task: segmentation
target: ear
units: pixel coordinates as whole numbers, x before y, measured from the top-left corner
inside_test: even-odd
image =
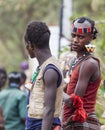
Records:
[[[92,33],[90,36],[91,41],[92,39],[93,41],[94,36]]]
[[[31,44],[29,44],[29,50],[34,50],[34,46]]]
[[[89,37],[89,42],[88,40],[89,44],[93,39],[93,35],[92,33]]]

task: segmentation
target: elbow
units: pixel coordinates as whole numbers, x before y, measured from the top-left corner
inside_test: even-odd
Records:
[[[45,111],[45,115],[48,117],[50,117],[54,115],[55,109],[53,108],[49,108],[48,110],[48,107]]]

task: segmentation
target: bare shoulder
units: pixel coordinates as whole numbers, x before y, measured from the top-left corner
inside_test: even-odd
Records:
[[[91,57],[83,61],[81,65],[82,69],[84,68],[85,69],[86,68],[92,70],[98,70],[99,68],[99,60],[97,58]]]
[[[99,60],[98,59],[94,57],[89,57],[91,58],[86,59],[83,63],[87,65],[94,66],[99,66]]]
[[[96,81],[100,76],[100,66],[98,60],[98,59],[91,57],[83,61],[81,65],[80,66],[80,72],[79,70],[80,74],[81,75],[83,76],[81,77],[86,77],[84,76],[89,77],[91,77],[90,81]]]

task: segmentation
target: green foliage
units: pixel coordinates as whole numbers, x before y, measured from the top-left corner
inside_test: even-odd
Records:
[[[4,1],[0,1],[0,19],[1,17],[0,24],[0,43],[2,46],[0,49],[0,51],[2,55],[0,55],[0,64],[1,66],[5,66],[8,71],[10,71],[14,69],[16,69],[16,70],[20,68],[20,64],[23,60],[27,60],[28,58],[27,53],[25,48],[23,39],[24,33],[25,28],[28,22],[32,20],[41,20],[47,23],[48,24],[53,25],[58,24],[59,20],[59,17],[60,3],[61,5],[60,0],[20,0],[2,0]]]
[[[105,96],[104,98],[105,90],[103,93],[102,88],[100,88],[98,92],[97,100],[96,107],[96,113],[101,123],[101,124],[105,124],[105,119],[103,118],[102,117],[103,112],[105,111],[105,105],[104,104],[105,100]]]
[[[24,44],[23,37],[25,28],[27,24],[30,20],[42,20],[46,22],[47,24],[52,25],[58,25],[59,21],[59,16],[61,4],[61,0],[0,0],[0,51],[0,66],[4,66],[7,70],[8,71],[17,70],[20,68],[20,64],[23,60],[28,59],[27,53]],[[97,40],[95,40],[96,48],[96,55],[100,58],[101,62],[102,80],[104,80],[105,78],[105,0],[100,0],[102,1],[96,0],[72,0],[73,4],[73,16],[69,19],[72,20],[79,16],[88,16],[97,21],[96,25],[99,31],[99,34]],[[103,123],[105,122],[105,119],[102,119],[101,115],[105,109],[105,105],[103,105],[105,101],[105,98],[103,97],[103,93],[99,90],[96,107],[96,112],[102,124]],[[67,47],[62,47],[60,54],[61,53],[68,51],[70,49]]]
[[[73,0],[73,14],[81,14],[82,17],[83,13],[88,13],[86,12],[91,13],[92,9],[91,8],[91,0],[78,0],[80,1],[76,0]]]

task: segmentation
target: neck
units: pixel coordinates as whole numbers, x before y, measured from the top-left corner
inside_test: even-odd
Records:
[[[84,51],[80,52],[77,53],[77,58],[81,56],[90,54],[90,52]]]
[[[47,49],[42,50],[44,49],[41,50],[39,51],[36,57],[39,63],[39,66],[41,66],[48,58],[52,56],[51,51]]]

